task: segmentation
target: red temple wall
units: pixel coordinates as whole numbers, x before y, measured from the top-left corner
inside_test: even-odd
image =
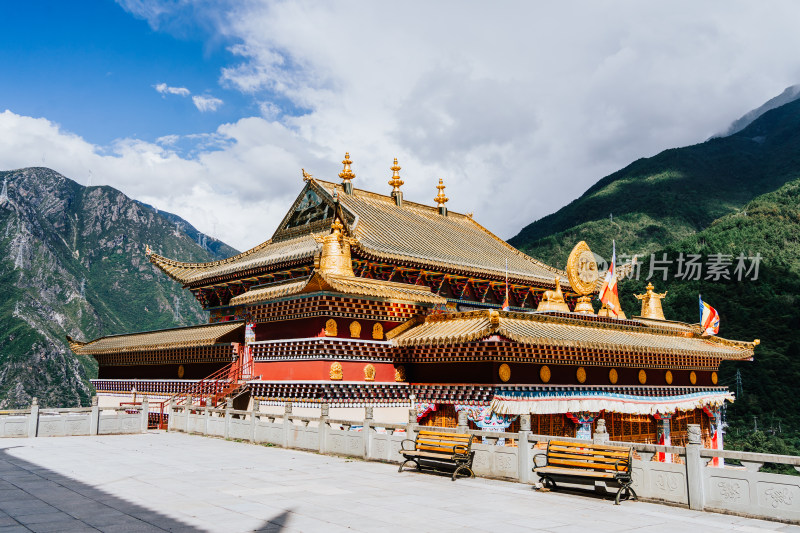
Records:
[[[184,369],[184,373],[182,377],[179,376],[179,364],[162,364],[121,366],[99,366],[98,379],[202,379],[212,374],[224,366],[230,363],[215,363],[187,363],[182,365]]]
[[[330,381],[330,371],[333,360],[313,360],[309,361],[288,361],[254,362],[254,375],[260,375],[262,380],[321,380]],[[338,361],[342,365],[343,375],[342,381],[365,381],[364,369],[368,364],[372,364],[376,370],[374,382],[394,382],[395,368],[391,363],[371,363],[363,361]]]

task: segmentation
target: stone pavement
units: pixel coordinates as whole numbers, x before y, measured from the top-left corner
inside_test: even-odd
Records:
[[[0,440],[0,531],[72,532],[77,531],[136,532],[165,531],[308,531],[312,532],[363,531],[482,531],[635,532],[704,533],[736,531],[800,531],[800,527],[640,502],[626,502],[617,507],[609,500],[575,494],[537,492],[527,485],[482,479],[452,481],[447,477],[409,472],[398,475],[396,466],[175,433],[155,432],[139,435],[18,439]]]

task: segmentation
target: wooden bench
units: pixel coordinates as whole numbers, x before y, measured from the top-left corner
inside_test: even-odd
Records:
[[[634,499],[639,500],[632,486],[631,470],[632,460],[632,451],[631,447],[589,444],[549,440],[546,453],[535,454],[533,472],[538,474],[545,487],[557,489],[556,479],[562,480],[585,481],[604,480],[614,482],[619,485],[614,504],[619,505],[620,499],[629,499],[632,495]],[[545,464],[538,464],[543,460]]]
[[[420,430],[417,435],[415,440],[407,439],[403,440],[399,452],[405,459],[397,471],[401,473],[406,463],[412,462],[417,465],[417,470],[424,469],[430,469],[438,472],[445,471],[449,473],[452,469],[453,482],[461,471],[466,471],[470,477],[474,478],[474,473],[471,469],[474,453],[471,449],[472,435],[434,431]],[[412,443],[414,448],[407,448],[405,443]]]

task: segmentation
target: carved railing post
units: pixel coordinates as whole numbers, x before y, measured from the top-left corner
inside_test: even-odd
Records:
[[[97,435],[99,427],[99,412],[98,397],[93,395],[92,400],[91,408],[92,407],[90,418],[90,428],[89,435]]]
[[[414,440],[416,436],[417,414],[417,410],[413,408],[409,410],[408,419],[408,423],[406,427],[406,431],[407,439]]]
[[[290,440],[290,433],[292,429],[292,422],[291,418],[292,410],[292,403],[288,401],[285,404],[285,408],[283,420],[283,439],[282,446],[288,449]]]
[[[259,404],[257,400],[254,399],[252,403],[252,410],[250,414],[250,442],[255,443],[256,441],[256,425],[258,421]]]
[[[469,429],[468,420],[468,414],[466,410],[458,411],[458,417],[457,428],[458,432],[462,433],[466,433]]]
[[[531,414],[524,414],[520,416],[520,428],[517,445],[518,459],[518,465],[519,481],[523,483],[529,483],[531,476],[532,462],[531,445],[529,441],[529,436],[531,433]]]
[[[204,429],[203,434],[208,436],[209,432],[209,425],[211,410],[210,412],[211,406],[211,399],[207,398],[205,402],[204,411]]]
[[[371,454],[372,442],[373,407],[371,406],[365,406],[365,417],[362,430],[364,449],[364,458],[369,459]]]
[[[28,423],[28,437],[32,438],[37,436],[39,416],[39,409],[38,400],[35,396],[32,400],[29,418]]]
[[[225,404],[224,423],[224,438],[228,439],[230,435],[230,429],[232,417],[232,412],[231,414],[232,406],[232,400],[230,400]]]
[[[329,429],[330,429],[328,421],[329,417],[329,403],[322,403],[320,410],[320,419],[318,428],[319,440],[319,453],[324,454],[328,448],[327,440],[329,435]]]
[[[604,419],[601,418],[597,420],[596,428],[593,437],[593,443],[595,444],[604,445],[608,443],[610,439],[606,429],[606,424]]]
[[[141,415],[141,432],[146,433],[148,429],[149,421],[149,400],[147,396],[143,395],[142,397],[141,408],[140,417]]]
[[[167,405],[167,432],[172,431],[174,423],[174,417],[175,401],[173,397],[170,397],[169,401]]]
[[[701,429],[699,424],[688,424],[688,442],[686,446],[686,469],[689,503],[689,507],[694,510],[703,510],[704,506],[704,498],[703,475],[704,462],[701,460],[700,453],[702,448],[701,435]]]

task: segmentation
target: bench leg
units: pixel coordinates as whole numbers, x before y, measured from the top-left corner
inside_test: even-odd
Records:
[[[418,470],[420,469],[420,465],[419,464],[416,460],[412,459],[406,459],[400,466],[398,470],[398,472],[402,472],[404,467],[407,463],[412,462],[417,465],[416,466],[417,471]]]
[[[634,500],[638,501],[638,496],[635,491],[632,487],[632,480],[621,484],[620,488],[617,492],[615,499],[615,505],[619,505],[621,500],[628,500],[632,495]]]
[[[474,478],[475,476],[474,472],[472,470],[469,466],[465,465],[459,465],[454,472],[452,476],[452,481],[455,481],[458,474],[461,470],[465,470],[469,472],[469,478]]]

